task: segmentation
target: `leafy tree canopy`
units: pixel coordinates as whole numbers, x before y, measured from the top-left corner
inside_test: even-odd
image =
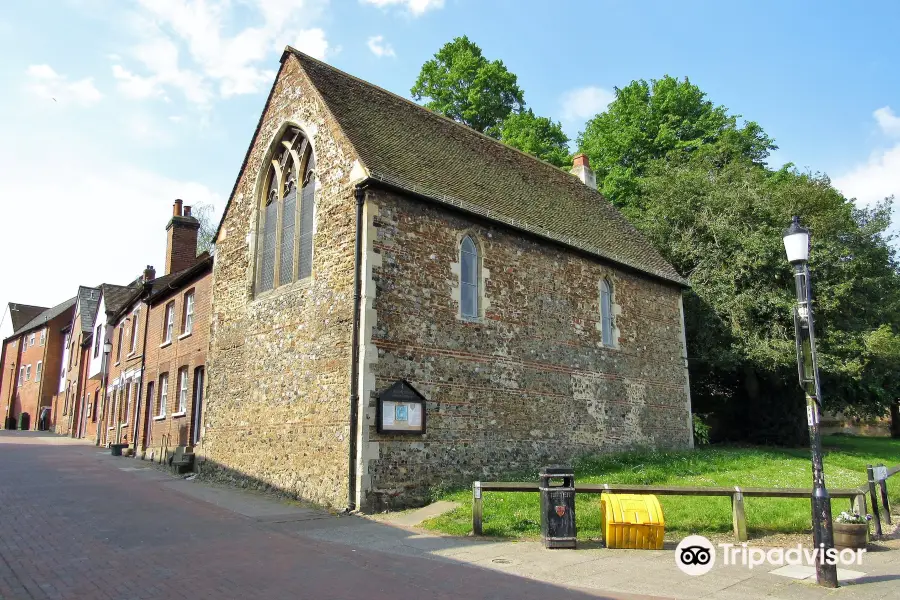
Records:
[[[736,115],[729,115],[725,107],[714,105],[699,88],[688,81],[666,76],[658,80],[637,80],[622,88],[616,88],[616,98],[605,111],[589,121],[577,141],[580,150],[587,154],[602,186],[601,191],[617,205],[621,198],[636,191],[637,179],[645,174],[652,161],[676,155],[699,154],[720,166],[738,157],[763,165],[771,150],[778,148],[757,123],[750,122],[738,127]]]
[[[502,123],[499,128],[501,142],[535,156],[558,167],[564,167],[571,164],[571,159],[568,147],[568,138],[563,131],[560,123],[555,123],[548,118],[536,116],[530,108],[522,111],[511,113]]]
[[[204,252],[214,253],[215,247],[213,241],[218,224],[215,218],[213,205],[201,202],[196,202],[192,208],[192,214],[200,223],[200,227],[198,231],[198,244],[197,251],[198,255]]]
[[[626,199],[624,212],[679,271],[689,277],[692,287],[686,299],[686,328],[691,359],[692,393],[696,406],[714,412],[730,401],[748,407],[747,394],[800,403],[800,390],[797,385],[792,310],[794,302],[793,275],[784,255],[782,232],[792,215],[799,215],[811,232],[810,266],[812,270],[820,369],[823,377],[824,400],[828,409],[881,416],[900,395],[900,382],[885,371],[886,359],[897,356],[899,345],[891,327],[900,323],[900,278],[895,251],[885,233],[890,223],[890,200],[869,208],[858,208],[834,189],[826,176],[800,172],[790,166],[774,172],[742,160],[712,169],[706,161],[675,162],[661,158],[648,164],[645,175],[635,180],[636,195]],[[747,387],[746,373],[763,382]]]
[[[520,110],[524,105],[524,94],[517,84],[517,77],[506,69],[501,60],[489,61],[484,57],[480,48],[463,35],[444,45],[433,58],[424,64],[410,94],[417,100],[427,99],[424,105],[431,110],[460,122],[480,132],[498,137],[500,124],[514,110]]]

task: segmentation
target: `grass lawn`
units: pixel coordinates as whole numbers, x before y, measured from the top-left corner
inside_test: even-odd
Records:
[[[576,481],[592,483],[692,486],[811,487],[811,466],[809,450],[758,447],[706,446],[690,451],[664,452],[636,452],[606,455],[581,460],[575,464]],[[865,465],[882,463],[890,467],[900,463],[900,440],[845,436],[824,437],[826,484],[829,488],[852,488],[866,483]],[[483,531],[488,536],[534,538],[540,535],[539,497],[537,493],[512,493],[486,492],[484,496]],[[661,496],[667,533],[724,533],[732,530],[730,498]],[[799,533],[811,531],[810,504],[808,500],[767,498],[744,498],[750,537],[774,533]],[[471,488],[453,490],[439,499],[461,502],[461,507],[424,523],[423,527],[449,534],[466,535],[471,531]],[[601,538],[599,495],[578,495],[576,514],[579,540]],[[899,474],[888,480],[889,498],[893,506],[900,506],[900,478]],[[505,476],[508,481],[537,481],[536,473]],[[848,509],[850,501],[833,498],[832,505],[835,514]]]

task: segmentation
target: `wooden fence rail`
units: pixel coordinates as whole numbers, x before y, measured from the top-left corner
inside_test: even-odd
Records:
[[[744,504],[744,497],[760,497],[810,499],[812,490],[800,488],[765,488],[732,486],[734,487],[688,487],[609,484],[591,484],[575,483],[575,494],[596,494],[609,493],[723,497],[731,497],[734,536],[739,542],[748,541],[747,522]],[[483,492],[539,492],[538,482],[482,482],[476,481],[473,485],[473,535],[482,535],[483,507]],[[851,500],[851,509],[866,514],[866,487],[829,490],[831,498],[845,498]]]

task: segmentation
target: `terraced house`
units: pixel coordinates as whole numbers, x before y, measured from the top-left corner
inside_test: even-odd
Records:
[[[14,334],[5,339],[0,354],[0,395],[7,428],[22,427],[35,430],[39,426],[42,409],[51,407],[58,385],[64,347],[66,343],[66,329],[70,326],[76,298],[72,298],[53,307],[49,308],[18,304],[10,304],[9,308]],[[49,428],[53,415],[46,417]]]
[[[247,152],[216,237],[207,398],[201,447],[204,471],[277,488],[328,505],[368,510],[420,503],[434,484],[465,481],[628,446],[684,447],[692,444],[681,296],[685,281],[596,189],[587,159],[579,156],[572,174],[558,169],[288,47]]]
[[[63,362],[59,390],[54,407],[55,429],[57,433],[74,437],[84,437],[89,423],[96,430],[95,422],[90,417],[99,393],[99,383],[87,377],[93,343],[93,328],[100,298],[100,288],[80,286],[77,293],[72,321],[66,328],[66,346],[63,351]]]
[[[175,200],[171,219],[166,227],[167,237],[165,272],[158,278],[153,267],[148,266],[135,286],[138,290],[110,314],[104,335],[109,344],[106,403],[101,418],[103,422],[101,443],[128,443],[139,456],[155,459],[168,458],[176,448],[192,446],[199,437],[208,337],[212,259],[207,252],[197,256],[197,235],[200,224],[181,200]]]
[[[110,284],[103,284],[96,288],[80,286],[76,299],[75,313],[72,322],[65,330],[66,334],[59,388],[53,412],[56,433],[95,440],[100,440],[99,416],[103,405],[104,372],[106,356],[104,350],[108,335],[107,321],[126,302],[139,292],[138,286],[122,286]]]

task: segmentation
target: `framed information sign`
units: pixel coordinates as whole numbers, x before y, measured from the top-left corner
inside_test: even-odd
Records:
[[[382,433],[424,434],[426,430],[426,399],[405,380],[399,380],[378,395],[377,402],[377,432]]]

